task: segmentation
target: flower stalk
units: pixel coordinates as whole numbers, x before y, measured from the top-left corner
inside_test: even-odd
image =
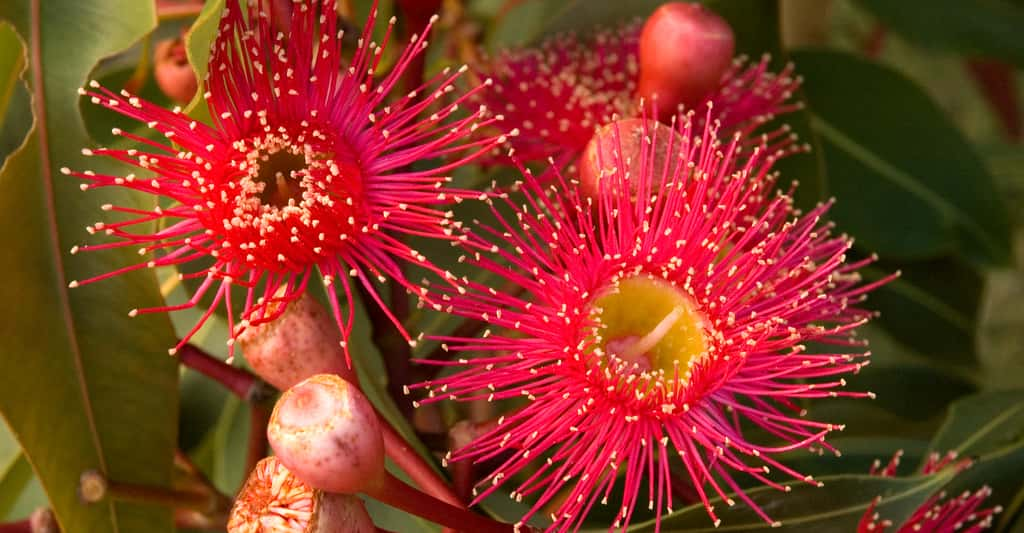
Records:
[[[186,344],[176,353],[182,364],[219,383],[239,398],[251,404],[257,404],[265,402],[274,396],[274,389],[259,378],[249,372],[226,363],[211,355],[193,344]]]
[[[461,531],[473,531],[479,533],[510,533],[518,530],[514,526],[499,522],[438,499],[418,490],[385,472],[378,482],[365,489],[366,494],[388,505],[445,526]]]

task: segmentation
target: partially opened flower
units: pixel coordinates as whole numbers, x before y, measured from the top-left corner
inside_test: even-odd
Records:
[[[271,8],[269,0],[227,2],[211,53],[206,98],[214,122],[209,126],[192,119],[178,109],[168,110],[125,93],[116,94],[94,83],[85,91],[94,102],[144,123],[168,139],[159,143],[118,129],[113,132],[138,143],[136,149],[85,149],[84,154],[110,157],[138,167],[137,173],[120,176],[62,170],[88,181],[81,188],[125,187],[171,201],[149,211],[110,205],[104,208],[129,215],[122,220],[98,223],[86,229],[119,238],[114,242],[76,247],[71,252],[130,246],[154,258],[94,278],[72,282],[72,287],[136,269],[212,260],[214,265],[193,275],[202,279],[191,299],[183,305],[134,310],[131,314],[179,309],[197,305],[204,296],[212,296],[213,305],[181,342],[185,343],[219,304],[227,308],[229,319],[239,310],[242,322],[231,331],[235,337],[248,325],[270,321],[292,301],[316,274],[328,285],[341,284],[343,296],[327,291],[337,322],[346,340],[353,321],[340,310],[356,283],[362,285],[380,302],[371,281],[390,277],[417,294],[421,290],[403,276],[401,264],[406,261],[445,275],[402,238],[411,234],[450,240],[454,223],[445,205],[477,193],[449,188],[446,172],[499,142],[496,138],[467,139],[472,131],[492,120],[483,118],[484,110],[446,121],[470,94],[449,98],[457,73],[443,71],[415,92],[390,98],[403,70],[426,46],[425,34],[414,37],[385,76],[374,78],[395,21],[391,21],[381,45],[371,41],[377,11],[374,7],[350,60],[343,58],[334,0],[294,3],[290,15]],[[155,221],[163,225],[153,232],[132,230],[137,224]],[[246,288],[244,302],[231,301],[232,285]],[[422,164],[440,156],[448,159],[444,164]]]
[[[571,34],[552,37],[537,47],[503,51],[487,61],[478,71],[494,80],[494,90],[480,93],[479,98],[489,108],[503,114],[507,128],[517,128],[517,135],[509,139],[516,157],[523,162],[554,160],[559,168],[574,162],[598,127],[615,119],[639,116],[642,96],[649,99],[659,92],[659,107],[673,110],[666,114],[673,117],[678,105],[702,112],[710,102],[717,110],[721,134],[727,138],[737,131],[748,134],[776,116],[796,109],[798,104],[787,101],[801,82],[792,75],[793,67],[788,64],[779,74],[770,71],[770,58],[765,57],[751,65],[744,56],[723,63],[717,59],[722,50],[730,59],[733,52],[733,37],[731,33],[709,45],[694,42],[694,36],[673,34],[647,36],[656,46],[648,45],[646,51],[641,50],[641,31],[651,25],[655,33],[663,32],[659,23],[665,21],[664,8],[656,11],[644,26],[637,21],[581,38]],[[702,83],[702,92],[686,91],[686,98],[666,89],[694,70],[691,66],[696,64],[712,66],[697,73],[701,78],[711,77],[711,84]],[[716,29],[729,24],[706,9],[687,9],[684,16],[701,15],[698,25],[714,20]],[[658,58],[656,62],[640,54]]]
[[[524,161],[543,161],[552,156],[564,165],[584,147],[596,128],[615,115],[629,115],[633,109],[638,74],[637,51],[640,24],[634,23],[615,30],[598,32],[584,40],[570,34],[553,37],[537,47],[502,51],[480,68],[480,72],[494,80],[492,91],[479,94],[478,99],[490,109],[503,114],[507,127],[518,129],[518,135],[510,138],[516,157]]]
[[[458,352],[457,372],[418,386],[429,389],[428,400],[510,400],[521,404],[499,419],[497,427],[451,455],[453,461],[497,460],[500,464],[483,482],[479,500],[515,477],[514,498],[532,501],[532,514],[551,508],[552,531],[575,530],[597,502],[607,503],[613,490],[622,490],[613,527],[625,529],[640,502],[660,515],[681,504],[673,498],[671,469],[689,477],[713,521],[719,523],[710,499],[718,495],[732,506],[734,497],[751,505],[767,522],[773,520],[747,496],[736,478],[742,475],[783,491],[786,477],[817,483],[776,460],[775,454],[798,448],[830,448],[824,437],[842,426],[804,417],[804,400],[839,396],[866,397],[871,393],[844,391],[845,377],[868,363],[851,332],[872,315],[859,305],[876,283],[862,284],[857,270],[872,260],[849,261],[850,238],[831,235],[824,204],[800,216],[784,193],[765,201],[763,191],[774,183],[769,169],[777,155],[760,148],[743,153],[738,135],[723,145],[712,120],[700,131],[685,119],[665,164],[655,165],[657,139],[642,144],[640,169],[631,175],[619,170],[604,178],[596,209],[561,177],[548,188],[527,173],[521,187],[526,201],[518,205],[509,195],[494,213],[499,222],[467,236],[468,262],[500,276],[519,288],[506,293],[472,282],[464,294],[438,287],[445,310],[492,325],[480,338],[441,338],[447,349]],[[749,437],[752,427],[776,439]]]
[[[956,532],[975,533],[991,527],[994,516],[1002,510],[1000,506],[981,508],[984,501],[992,492],[990,487],[984,486],[975,491],[965,491],[954,497],[948,497],[944,490],[932,495],[904,522],[896,529],[896,533],[951,533]],[[958,459],[955,451],[942,455],[935,453],[930,455],[920,473],[924,475],[933,474],[946,468],[952,468],[959,472],[971,466],[971,459]],[[879,496],[869,506],[858,525],[857,533],[885,533],[893,523],[879,514],[875,509],[882,500]],[[885,477],[894,477],[903,451],[898,451],[885,467],[881,467],[880,462],[876,462],[870,474]]]

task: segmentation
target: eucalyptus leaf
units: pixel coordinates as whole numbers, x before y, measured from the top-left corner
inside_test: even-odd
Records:
[[[928,48],[972,55],[980,55],[1003,59],[1024,69],[1024,42],[1019,33],[1024,24],[1024,5],[1006,0],[988,0],[969,2],[958,0],[857,0],[858,4],[873,14],[884,24],[895,32],[917,44]]]
[[[172,531],[171,510],[154,506],[106,502],[84,506],[75,494],[81,472],[96,468],[119,482],[169,486],[177,420],[176,362],[165,354],[174,341],[170,323],[164,315],[130,320],[128,309],[160,303],[153,274],[139,271],[69,292],[68,282],[108,272],[140,260],[133,250],[108,251],[69,256],[67,250],[87,237],[82,228],[102,217],[99,205],[109,203],[144,208],[139,196],[110,188],[83,194],[74,180],[61,175],[58,169],[64,165],[101,172],[119,172],[103,161],[84,159],[78,150],[91,144],[80,117],[76,90],[87,81],[90,70],[101,59],[125,48],[156,26],[152,4],[133,0],[106,0],[93,2],[24,0],[0,3],[0,18],[10,21],[29,50],[25,77],[29,82],[35,121],[24,143],[6,160],[0,174],[0,226],[10,229],[2,237],[4,252],[0,267],[5,280],[0,295],[8,304],[0,314],[0,410],[26,454],[46,493],[64,531]]]
[[[818,50],[800,50],[792,56],[805,80],[804,87],[812,117],[812,126],[822,139],[829,172],[829,191],[839,200],[830,213],[841,229],[856,237],[862,249],[876,252],[889,261],[934,258],[954,251],[979,264],[1006,264],[1009,259],[1009,228],[1007,215],[986,166],[955,127],[922,90],[900,74],[888,68],[848,54]]]
[[[962,455],[977,456],[1003,448],[1024,443],[1024,390],[988,392],[967,397],[951,405],[946,421],[934,437],[930,446],[931,451],[941,453],[955,451]]]
[[[862,270],[866,281],[876,281],[895,271],[902,272],[899,277],[871,293],[868,298],[867,306],[880,312],[880,317],[873,322],[896,340],[939,365],[970,367],[976,364],[975,337],[983,280],[975,269],[958,258],[943,257],[931,260],[900,263],[884,261]]]

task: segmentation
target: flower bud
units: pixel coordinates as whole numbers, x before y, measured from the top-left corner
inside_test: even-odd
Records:
[[[374,533],[375,527],[361,499],[355,496],[325,492],[310,486],[299,479],[274,456],[262,459],[254,468],[240,492],[231,511],[227,527],[228,533],[274,533],[284,531],[303,533]]]
[[[379,482],[384,473],[384,445],[377,417],[370,403],[354,385],[335,375],[319,374],[303,381],[285,392],[275,406],[267,429],[269,442],[280,461],[305,482],[318,489],[347,494],[361,492],[372,483]]]
[[[59,533],[60,531],[55,515],[49,508],[38,508],[31,513],[29,520],[31,533]]]
[[[658,119],[667,122],[681,104],[689,108],[696,106],[716,88],[733,60],[735,41],[732,29],[722,17],[697,3],[674,2],[661,5],[647,20],[641,32],[639,48],[640,72],[637,95],[656,105]]]
[[[161,90],[174,102],[183,105],[187,104],[199,89],[195,73],[189,63],[182,38],[163,40],[156,45],[154,53],[154,77]]]
[[[661,177],[668,161],[667,168],[670,173],[673,169],[674,162],[668,160],[670,151],[678,152],[684,139],[670,127],[655,121],[632,118],[616,121],[599,128],[589,142],[583,152],[579,163],[580,181],[580,189],[584,196],[596,199],[601,191],[601,179],[607,179],[614,175],[620,162],[624,167],[623,172],[635,180],[639,179],[642,160],[642,156],[650,157],[650,150],[654,149],[653,171],[647,174],[656,177]],[[637,184],[634,180],[629,186],[634,194]],[[644,145],[649,146],[644,154]]]
[[[308,293],[304,292],[291,302],[279,317],[270,322],[248,327],[238,338],[246,360],[258,376],[280,390],[285,390],[316,374],[336,374],[353,383],[357,381],[353,369],[348,366],[341,344],[341,335],[330,312]]]

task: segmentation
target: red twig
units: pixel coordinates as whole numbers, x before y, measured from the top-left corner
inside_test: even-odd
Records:
[[[246,464],[245,471],[247,473],[251,472],[258,462],[268,455],[269,444],[267,438],[267,426],[269,422],[271,412],[267,407],[261,404],[252,404],[250,412],[250,430],[247,446]]]
[[[881,25],[876,25],[865,41],[862,45],[862,52],[868,57],[873,59],[879,56],[884,46],[887,36],[887,31],[885,27]]]
[[[397,432],[390,424],[383,420],[381,425],[385,448],[387,455],[422,490],[434,497],[461,508],[465,507],[463,502],[437,472],[419,456]]]
[[[194,345],[186,344],[176,353],[182,364],[216,381],[238,397],[250,403],[259,403],[273,396],[273,388],[248,371],[230,365],[211,355]]]
[[[1022,137],[1022,124],[1015,73],[1011,66],[999,61],[975,58],[967,60],[966,65],[974,80],[982,92],[991,108],[1002,124],[1009,138],[1014,141],[1020,141]]]
[[[419,491],[385,472],[381,483],[377,486],[369,488],[366,492],[369,496],[391,506],[442,525],[461,531],[471,531],[475,533],[513,533],[514,529],[512,525],[499,522],[462,508],[457,507]]]

